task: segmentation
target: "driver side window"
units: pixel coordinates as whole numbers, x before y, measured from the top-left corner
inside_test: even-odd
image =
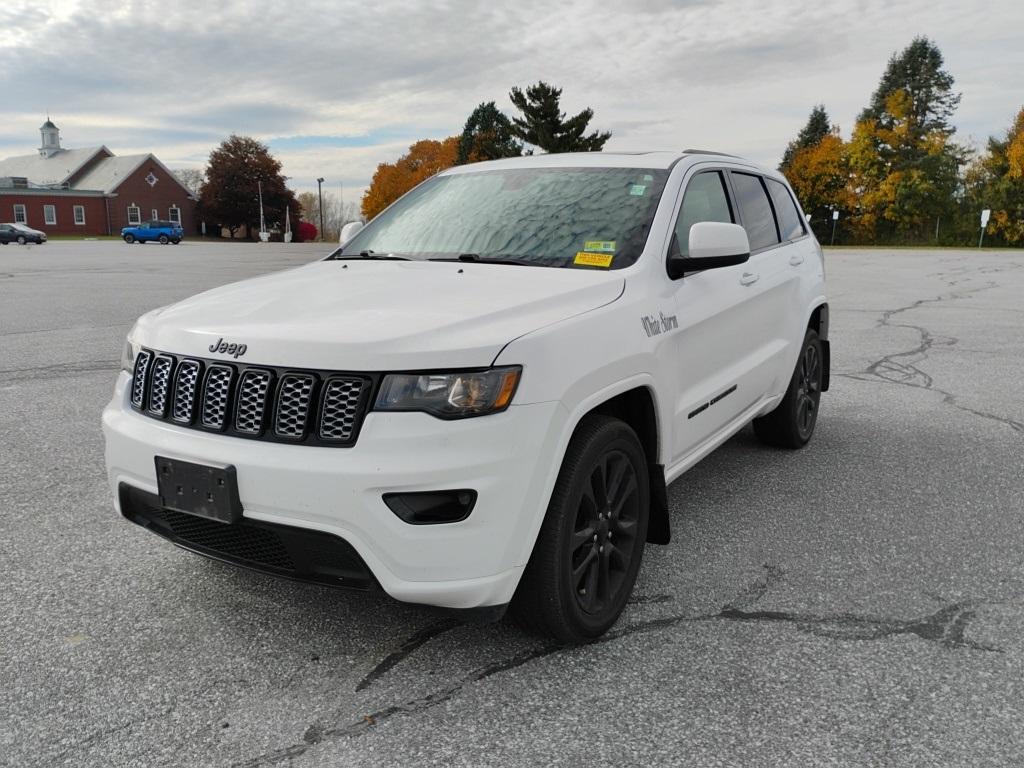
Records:
[[[689,233],[692,225],[699,222],[707,222],[736,223],[734,218],[725,186],[723,175],[720,171],[706,171],[698,174],[691,179],[686,189],[675,229],[675,239],[681,256],[689,257]]]

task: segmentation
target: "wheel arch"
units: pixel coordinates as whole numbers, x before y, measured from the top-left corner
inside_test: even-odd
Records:
[[[822,348],[822,391],[828,391],[830,383],[830,364],[831,360],[829,336],[829,306],[827,302],[820,301],[812,308],[806,328],[815,330],[821,342]]]

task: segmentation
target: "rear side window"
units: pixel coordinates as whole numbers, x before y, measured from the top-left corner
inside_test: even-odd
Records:
[[[760,177],[744,173],[732,172],[732,180],[743,222],[753,251],[776,245],[780,242],[771,206],[765,189]]]
[[[689,232],[692,225],[701,222],[712,222],[733,223],[734,219],[721,173],[716,171],[698,173],[689,183],[686,189],[675,231],[680,253],[684,257],[689,255],[688,248]]]
[[[784,184],[768,177],[766,180],[775,210],[782,240],[786,241],[798,238],[805,234],[805,230],[802,219],[790,193]]]

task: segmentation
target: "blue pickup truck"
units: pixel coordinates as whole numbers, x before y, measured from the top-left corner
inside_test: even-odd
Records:
[[[151,220],[140,224],[123,228],[120,233],[126,243],[144,243],[152,240],[165,244],[169,243],[178,244],[183,236],[183,230],[181,226],[171,221],[159,220]]]

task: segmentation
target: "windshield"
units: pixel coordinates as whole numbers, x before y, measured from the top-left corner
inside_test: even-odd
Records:
[[[664,170],[619,168],[527,168],[484,171],[433,177],[406,195],[370,223],[330,258],[342,258],[364,254],[395,254],[414,259],[462,258],[482,261],[503,259],[549,267],[622,268],[635,263],[642,251],[669,172]]]

